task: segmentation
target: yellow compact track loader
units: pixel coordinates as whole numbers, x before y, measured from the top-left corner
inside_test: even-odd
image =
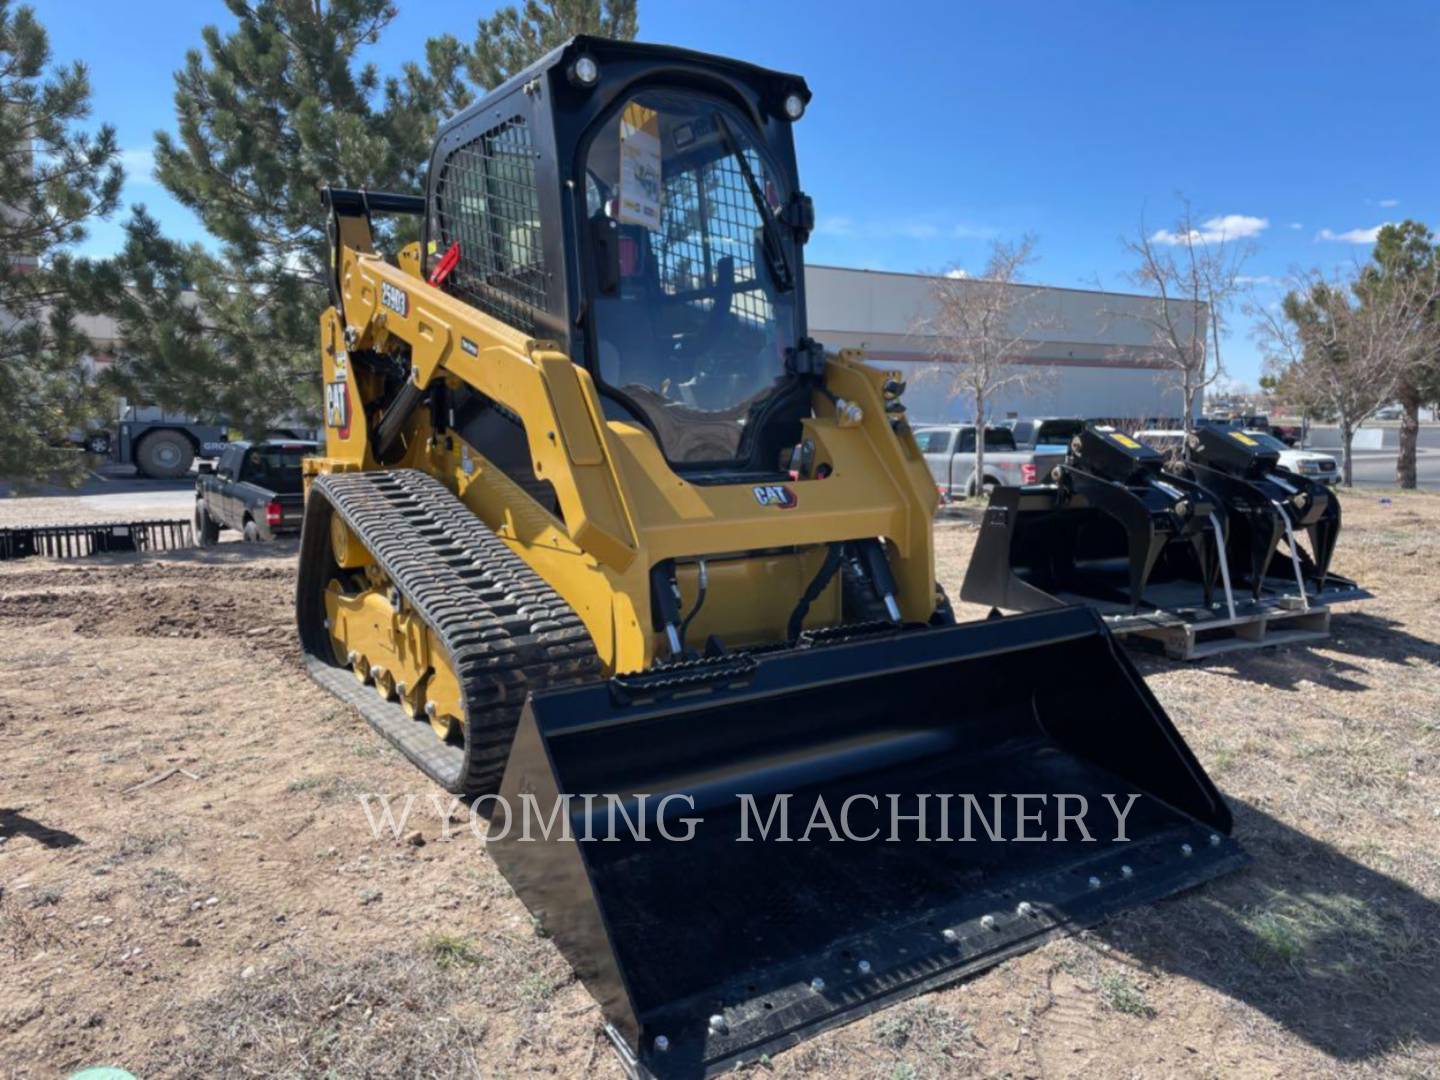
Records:
[[[677,49],[576,37],[448,123],[437,137],[424,198],[328,188],[334,302],[319,323],[327,420],[324,456],[310,461],[297,594],[299,632],[311,671],[445,789],[488,798],[493,858],[596,997],[626,1068],[634,1075],[709,1075],[1038,944],[1048,936],[1194,885],[1243,863],[1223,800],[1095,613],[1076,607],[957,626],[936,580],[932,522],[937,493],[906,420],[900,379],[807,338],[802,251],[814,214],[798,184],[791,131],[811,97],[801,78]],[[384,215],[411,215],[422,238],[389,261],[376,251],[396,224]],[[522,806],[548,819],[540,833],[522,828]],[[1090,836],[1072,820],[1088,803]]]

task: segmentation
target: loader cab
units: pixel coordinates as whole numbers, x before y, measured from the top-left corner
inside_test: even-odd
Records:
[[[811,96],[802,79],[731,60],[670,48],[578,36],[504,85],[442,130],[432,165],[429,226],[434,258],[459,243],[459,263],[445,286],[493,315],[535,336],[553,339],[593,375],[608,418],[648,429],[673,469],[697,479],[724,482],[775,470],[780,451],[795,442],[812,395],[804,373],[805,318],[802,249],[810,224],[809,202],[798,189],[791,128]]]

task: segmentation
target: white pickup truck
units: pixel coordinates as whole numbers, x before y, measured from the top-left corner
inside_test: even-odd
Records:
[[[1336,458],[1329,454],[1292,448],[1268,432],[1256,429],[1246,429],[1242,433],[1278,454],[1280,467],[1328,485],[1339,483],[1340,474]],[[1138,430],[1133,437],[1171,458],[1179,456],[1185,437],[1183,430],[1173,429]]]
[[[970,497],[976,494],[981,482],[976,472],[975,429],[974,425],[935,425],[917,428],[915,436],[940,491],[948,498]],[[983,484],[986,489],[997,486],[1020,486],[1045,482],[1053,468],[1064,460],[1064,453],[1038,453],[1034,450],[1019,450],[1010,429],[995,427],[986,429]]]

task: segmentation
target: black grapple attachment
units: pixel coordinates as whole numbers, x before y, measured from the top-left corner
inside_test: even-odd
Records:
[[[1215,498],[1193,479],[1167,472],[1163,455],[1119,431],[1089,425],[1072,439],[1066,461],[1057,468],[1053,483],[1034,487],[995,489],[962,590],[963,599],[1007,609],[1032,610],[1079,602],[1122,605],[1134,614],[1146,603],[1146,590],[1154,583],[1192,582],[1205,605],[1212,604],[1225,518]]]
[[[1176,463],[1177,474],[1198,483],[1224,505],[1229,523],[1227,553],[1230,571],[1259,598],[1268,583],[1283,592],[1292,581],[1301,591],[1323,592],[1341,524],[1340,502],[1327,486],[1279,466],[1279,453],[1239,429],[1201,421],[1190,436],[1189,461]],[[1303,531],[1309,538],[1309,552],[1297,542],[1297,534]]]

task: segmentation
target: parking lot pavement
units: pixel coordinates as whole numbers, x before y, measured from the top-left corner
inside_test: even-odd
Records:
[[[1353,480],[1356,487],[1395,487],[1397,453],[1393,450],[1358,450],[1353,452]],[[1418,484],[1421,490],[1440,492],[1440,450],[1421,448],[1417,454]]]
[[[88,521],[115,521],[147,518],[188,519],[192,515],[195,489],[193,475],[171,480],[153,480],[137,476],[132,467],[106,466],[90,475],[78,489],[47,486],[20,496],[0,483],[0,524],[55,524]]]

